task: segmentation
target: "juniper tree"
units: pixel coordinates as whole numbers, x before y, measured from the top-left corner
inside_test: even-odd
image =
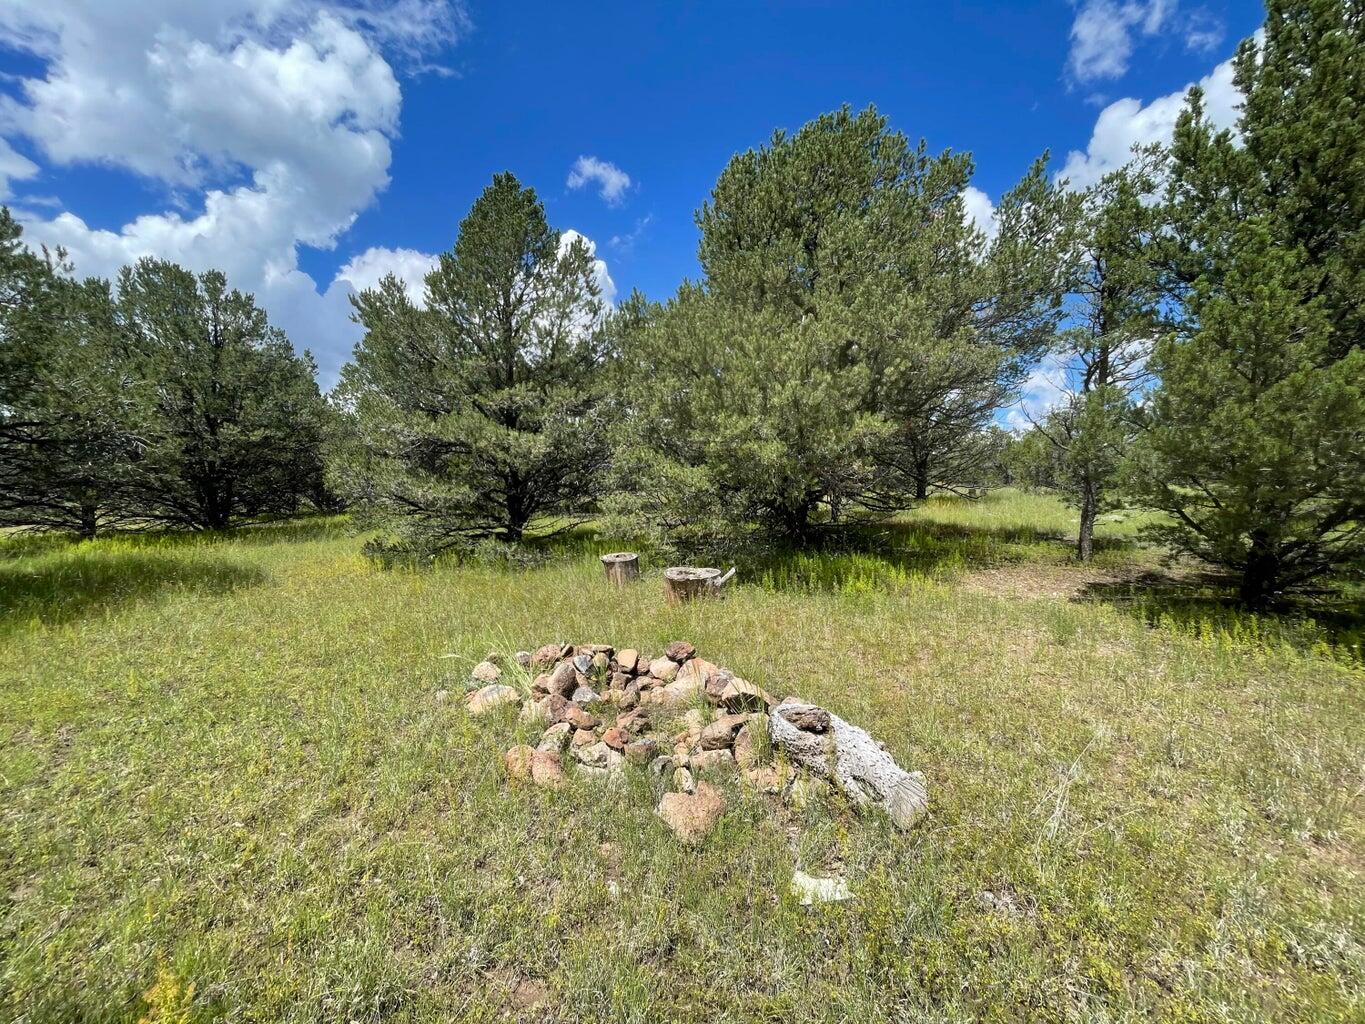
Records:
[[[1246,40],[1234,58],[1235,82],[1246,99],[1234,134],[1211,127],[1196,89],[1177,125],[1169,155],[1171,240],[1166,261],[1173,293],[1184,302],[1176,333],[1157,347],[1153,364],[1162,381],[1131,468],[1136,493],[1173,520],[1159,535],[1175,547],[1238,572],[1243,603],[1264,608],[1282,591],[1359,560],[1365,552],[1365,355],[1361,345],[1365,319],[1365,145],[1365,8],[1341,0],[1271,1],[1262,45]]]
[[[412,303],[400,282],[390,276],[352,300],[365,333],[344,373],[337,394],[353,417],[354,438],[332,461],[332,475],[364,520],[392,534],[400,545],[435,554],[489,536],[517,542],[535,518],[572,517],[590,508],[598,497],[605,450],[603,418],[598,409],[603,389],[601,322],[604,312],[593,256],[586,242],[549,227],[540,200],[511,174],[497,174],[460,225],[455,245],[425,278],[425,305]]]
[[[326,411],[317,387],[311,355],[297,355],[283,332],[270,323],[251,295],[229,288],[222,272],[210,271],[197,276],[168,261],[144,259],[122,271],[118,286],[118,319],[128,347],[132,374],[147,385],[147,396],[136,417],[140,452],[125,494],[125,510],[140,519],[196,529],[222,529],[246,519],[293,513],[314,493],[320,473],[320,450]]]

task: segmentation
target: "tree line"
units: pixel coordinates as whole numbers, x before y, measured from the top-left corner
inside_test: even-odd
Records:
[[[1169,145],[1140,149],[1129,164],[1081,192],[1048,178],[1044,153],[999,203],[990,234],[966,216],[971,156],[914,145],[873,109],[835,111],[731,159],[698,212],[700,275],[661,303],[635,293],[611,310],[602,299],[587,244],[551,228],[535,191],[501,173],[476,201],[415,302],[393,276],[352,300],[364,335],[328,401],[318,394],[311,367],[253,303],[222,280],[147,259],[125,270],[115,286],[72,278],[57,257],[26,250],[8,213],[0,223],[0,516],[3,522],[80,530],[145,520],[201,528],[344,502],[382,548],[433,555],[598,516],[612,532],[698,552],[775,542],[799,545],[905,508],[934,489],[967,490],[1000,473],[1055,487],[1079,508],[1078,558],[1091,557],[1096,518],[1120,502],[1163,512],[1154,533],[1170,547],[1237,572],[1244,603],[1261,608],[1287,589],[1360,564],[1365,551],[1365,356],[1362,352],[1365,174],[1362,9],[1336,0],[1269,3],[1263,42],[1245,41],[1233,62],[1244,104],[1235,130],[1217,130],[1193,89]],[[1014,437],[995,424],[1039,364],[1055,367],[1064,400]]]

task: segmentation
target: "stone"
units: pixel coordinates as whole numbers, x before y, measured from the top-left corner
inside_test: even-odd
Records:
[[[630,734],[637,734],[648,728],[649,721],[647,714],[644,709],[638,708],[616,718],[616,727]]]
[[[760,792],[768,794],[778,794],[784,789],[786,777],[782,770],[774,765],[762,765],[742,770],[741,777],[745,783]]]
[[[576,749],[590,745],[597,741],[597,737],[592,730],[579,728],[572,735],[571,742],[572,746]]]
[[[688,793],[692,793],[695,789],[695,780],[691,771],[685,766],[679,766],[674,769],[672,782],[674,787],[681,792]]]
[[[488,684],[496,682],[501,676],[501,669],[491,661],[485,660],[477,664],[471,672],[471,679],[477,682]]]
[[[637,707],[640,700],[638,690],[628,688],[620,692],[616,702],[618,707],[623,710],[629,710]]]
[[[576,704],[584,705],[596,702],[601,699],[597,693],[589,687],[585,686],[580,686],[573,691],[570,699]]]
[[[546,673],[540,673],[532,681],[531,689],[533,694],[547,694],[551,692],[551,676]]]
[[[550,676],[548,684],[549,692],[555,693],[567,698],[577,686],[575,670],[572,662],[564,661],[556,665]]]
[[[587,653],[582,653],[575,656],[572,660],[572,665],[575,671],[585,676],[589,673],[592,665],[592,655]]]
[[[632,675],[636,673],[639,660],[639,653],[637,650],[628,648],[617,653],[616,659],[617,667],[621,672]]]
[[[654,758],[649,763],[648,769],[652,777],[661,781],[667,778],[672,778],[678,766],[674,758],[665,755],[661,755]],[[626,754],[629,758],[629,747]]]
[[[695,772],[707,771],[722,768],[733,768],[735,764],[734,754],[728,749],[700,751],[691,755],[688,760],[688,766]]]
[[[660,744],[656,739],[647,737],[626,743],[623,750],[625,757],[629,763],[639,766],[650,765],[659,756]]]
[[[557,694],[550,694],[539,702],[538,707],[542,709],[542,717],[550,724],[561,722],[568,722],[576,728],[593,730],[599,723],[599,719],[576,704]]]
[[[523,651],[517,651],[513,656],[515,661],[521,668],[526,669],[530,668],[532,656],[531,652]]]
[[[599,742],[580,747],[575,750],[575,755],[581,764],[590,767],[612,770],[618,769],[624,762],[623,755],[603,742]]]
[[[614,646],[607,644],[592,644],[585,648],[586,652],[593,655],[601,653],[606,655],[609,660],[614,651]]]
[[[545,669],[552,666],[567,653],[566,645],[560,644],[550,644],[538,648],[531,656],[529,667],[533,669]]]
[[[676,711],[696,702],[700,699],[704,691],[694,683],[671,683],[660,688],[647,691],[641,697],[641,704],[659,706],[668,711]]]
[[[830,728],[832,717],[827,710],[812,705],[784,702],[779,713],[782,719],[796,729],[810,733],[824,733]]]
[[[726,805],[724,796],[716,787],[704,782],[698,785],[695,793],[676,792],[663,794],[656,812],[685,845],[698,845],[710,834],[724,813]]]
[[[674,641],[668,645],[665,651],[665,656],[680,664],[694,657],[696,649],[693,644],[685,641]]]
[[[649,674],[661,682],[666,683],[672,682],[679,672],[679,665],[666,657],[660,657],[649,664]]]
[[[760,687],[739,677],[732,677],[720,694],[720,703],[731,713],[747,712],[766,712],[777,703],[773,697]]]
[[[698,742],[707,723],[707,717],[699,708],[691,708],[682,716],[682,723],[684,727],[684,737],[689,746],[694,745]]]
[[[750,722],[739,729],[735,735],[732,747],[737,765],[742,769],[748,769],[757,766],[760,762],[754,724]]]
[[[548,727],[542,735],[536,749],[542,751],[561,753],[566,749],[573,735],[573,727],[567,722],[559,722]]]
[[[605,652],[599,651],[592,656],[589,674],[594,677],[600,679],[605,678],[609,675],[611,660],[609,655]]]
[[[846,880],[842,878],[812,876],[797,869],[792,876],[791,893],[798,898],[801,905],[808,906],[818,903],[844,901],[852,898],[852,893]]]
[[[633,677],[627,673],[618,671],[612,674],[610,681],[610,688],[618,691],[623,690],[632,683]]]
[[[544,788],[557,789],[563,788],[566,781],[563,769],[561,755],[557,752],[537,750],[533,754],[531,762],[531,773],[533,784]]]
[[[701,690],[709,690],[708,684],[713,677],[719,673],[719,667],[710,662],[700,658],[692,658],[684,663],[679,670],[675,678],[676,682],[693,684]],[[720,688],[717,688],[717,697]]]
[[[736,735],[748,722],[748,716],[743,714],[731,714],[722,716],[702,729],[699,738],[699,743],[703,750],[713,750],[728,749],[733,745]]]
[[[515,687],[493,683],[471,693],[466,699],[466,706],[472,716],[482,716],[508,704],[520,702],[521,694]]]
[[[908,829],[926,813],[928,806],[927,791],[922,773],[904,771],[870,734],[821,708],[809,704],[783,703],[774,708],[769,717],[769,733],[774,746],[781,749],[792,762],[807,769],[809,773],[839,787],[854,805],[879,807],[885,810],[899,829]]]
[[[528,745],[519,745],[511,748],[504,754],[504,764],[508,777],[517,781],[530,781],[532,776],[532,761],[536,751]]]
[[[624,751],[627,745],[628,739],[628,734],[623,730],[616,727],[612,727],[604,732],[601,741],[611,748],[618,751]]]

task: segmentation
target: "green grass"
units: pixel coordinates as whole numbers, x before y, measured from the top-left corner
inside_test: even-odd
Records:
[[[338,520],[288,524],[213,537],[120,537],[82,545],[20,537],[0,547],[0,1021],[474,1021],[516,1018],[582,1021],[1350,1021],[1365,1018],[1365,673],[1330,644],[1303,642],[1304,624],[1250,628],[1245,617],[1161,621],[1113,600],[995,597],[971,586],[977,572],[1093,574],[1067,561],[1068,513],[1048,497],[1002,494],[979,503],[933,500],[859,548],[754,560],[724,601],[667,610],[655,572],[624,593],[605,589],[594,553],[612,545],[580,533],[537,569],[447,566],[421,572],[376,570]],[[455,690],[486,650],[527,648],[559,637],[657,650],[677,637],[778,694],[800,693],[867,727],[931,782],[931,815],[909,835],[835,804],[788,811],[723,780],[732,808],[702,849],[679,848],[652,815],[657,796],[642,774],[616,792],[580,780],[560,794],[507,786],[499,760],[520,733],[514,715],[478,726],[436,691]],[[794,868],[818,872],[842,864],[857,897],[849,903],[801,909],[786,892]],[[1144,571],[1156,564],[1128,521],[1104,523],[1106,569]],[[508,991],[525,978],[543,982],[550,1010],[515,1010]]]

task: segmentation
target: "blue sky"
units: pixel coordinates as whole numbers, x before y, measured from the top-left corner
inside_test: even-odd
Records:
[[[100,5],[73,0],[7,0],[0,10],[0,197],[19,213],[33,240],[66,245],[80,272],[107,275],[141,254],[163,255],[194,267],[223,266],[236,284],[253,291],[299,344],[316,352],[327,385],[357,338],[345,297],[390,269],[417,287],[430,255],[450,247],[460,219],[494,172],[509,169],[540,192],[553,225],[581,233],[595,243],[603,282],[620,297],[636,286],[661,299],[696,270],[694,213],[730,155],[842,104],[876,104],[896,128],[939,149],[971,150],[978,166],[970,206],[986,225],[991,205],[1046,148],[1055,168],[1082,183],[1121,161],[1131,144],[1165,137],[1187,85],[1203,80],[1215,116],[1230,122],[1236,98],[1225,60],[1262,21],[1261,5],[1223,0],[1088,0],[1022,3],[487,3],[446,0],[135,0]]]

